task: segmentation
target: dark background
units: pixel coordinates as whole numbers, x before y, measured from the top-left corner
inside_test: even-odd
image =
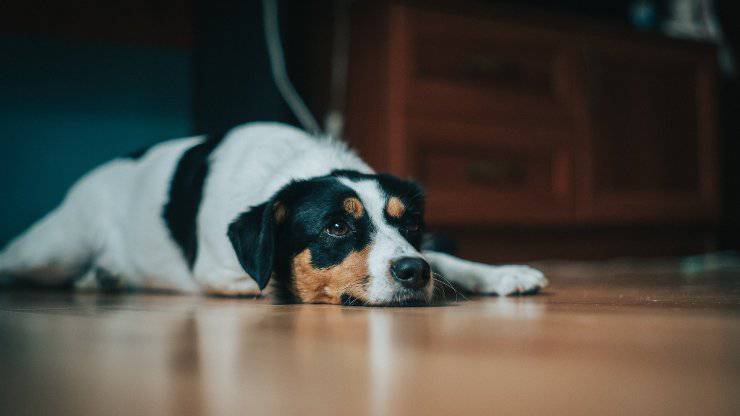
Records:
[[[0,206],[0,244],[6,242],[60,202],[67,188],[86,171],[107,160],[153,142],[215,130],[252,120],[273,120],[295,124],[295,120],[275,88],[270,75],[262,28],[262,13],[260,1],[192,1],[136,0],[124,2],[70,0],[65,2],[13,1],[0,14],[0,129],[0,160],[4,174],[0,176],[3,202]],[[738,78],[721,77],[721,121],[722,217],[719,224],[720,248],[740,248],[738,146]],[[316,86],[309,85],[316,77],[303,63],[315,57],[305,43],[318,21],[307,17],[332,10],[311,2],[281,1],[280,5],[283,37],[290,74],[300,93],[317,109]],[[607,26],[629,26],[629,1],[531,1],[488,2],[576,17]],[[721,1],[716,4],[725,34],[736,52],[740,41],[737,14],[732,1]],[[662,2],[657,2],[659,16],[665,11]],[[319,56],[328,56],[329,43]]]

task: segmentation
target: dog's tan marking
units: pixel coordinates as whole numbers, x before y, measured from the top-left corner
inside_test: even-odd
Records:
[[[397,197],[390,197],[386,206],[386,211],[389,216],[396,218],[400,218],[404,214],[406,207],[404,203]]]
[[[280,202],[278,201],[273,205],[273,209],[275,221],[279,224],[282,223],[285,218],[286,214],[286,209],[284,205]]]
[[[358,198],[354,197],[348,197],[343,202],[343,207],[347,212],[351,214],[356,218],[362,217],[364,210],[363,206],[361,202]]]
[[[370,250],[369,246],[360,251],[353,251],[339,264],[325,269],[315,268],[311,262],[311,251],[306,249],[293,258],[293,270],[296,292],[300,300],[305,303],[318,303],[341,304],[341,294],[348,294],[360,299],[366,299],[365,281],[368,275],[368,255]]]

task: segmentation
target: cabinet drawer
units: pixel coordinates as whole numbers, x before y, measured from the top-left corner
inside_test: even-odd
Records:
[[[477,188],[481,193],[494,192],[528,192],[534,194],[547,194],[553,192],[553,158],[552,149],[541,149],[537,152],[528,152],[504,147],[482,148],[462,148],[425,146],[420,150],[419,177],[422,182],[438,187],[465,188]]]
[[[569,54],[556,35],[545,36],[536,29],[467,16],[447,15],[418,10],[411,13],[409,101],[408,111],[413,114],[431,114],[476,120],[515,122],[536,119],[555,124],[568,122],[566,74]]]
[[[428,218],[431,224],[496,224],[567,220],[573,215],[572,205],[571,148],[559,140],[533,140],[526,143],[503,137],[497,138],[490,129],[446,126],[435,122],[413,124],[415,153],[414,168],[415,177],[424,185],[427,193]]]

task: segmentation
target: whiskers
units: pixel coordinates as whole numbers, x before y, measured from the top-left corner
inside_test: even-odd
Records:
[[[338,290],[341,305],[347,306],[428,306],[441,305],[449,301],[457,302],[461,300],[469,300],[465,295],[439,273],[433,272],[432,275],[433,284],[432,289],[432,297],[428,300],[417,297],[421,294],[414,293],[406,290],[398,290],[394,292],[391,298],[381,304],[376,305],[369,302],[365,297],[369,283],[367,280],[348,283]],[[454,293],[454,299],[448,299],[451,293]]]
[[[464,295],[441,275],[435,272],[432,272],[432,278],[434,282],[433,291],[433,295],[436,297],[438,293],[444,301],[447,301],[447,294],[444,288],[447,288],[452,291],[455,295],[455,302],[457,302],[459,297],[466,301],[469,300]],[[438,286],[437,283],[438,283],[444,286]]]
[[[367,301],[356,296],[352,295],[352,292],[357,293],[357,291],[364,293],[366,293],[368,281],[368,279],[363,279],[362,281],[356,282],[352,282],[346,285],[339,290],[340,296],[340,301],[342,305],[347,306],[366,306],[368,305]]]

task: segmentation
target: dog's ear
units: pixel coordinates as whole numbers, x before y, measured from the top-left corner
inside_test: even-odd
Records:
[[[281,221],[285,214],[285,208],[280,202],[269,201],[252,208],[248,211],[242,214],[229,225],[227,234],[231,242],[242,268],[257,282],[261,290],[265,288],[273,271],[273,262],[275,258],[277,223]]]

